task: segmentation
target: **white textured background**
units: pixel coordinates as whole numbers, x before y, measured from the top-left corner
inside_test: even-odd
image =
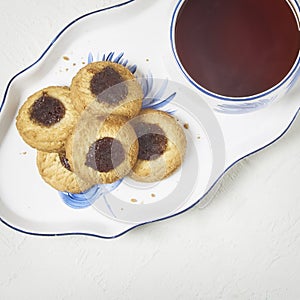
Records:
[[[300,119],[298,118],[289,132],[276,144],[238,164],[225,177],[219,185],[219,189],[211,204],[205,209],[194,208],[182,215],[172,219],[138,228],[115,240],[105,240],[82,236],[50,237],[36,237],[18,233],[0,223],[0,299],[173,299],[300,299]],[[0,89],[1,97],[10,78],[17,72],[34,62],[62,27],[80,15],[119,1],[63,0],[42,1],[38,0],[0,0]]]

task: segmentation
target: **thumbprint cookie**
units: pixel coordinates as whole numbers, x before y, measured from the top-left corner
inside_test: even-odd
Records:
[[[80,112],[88,108],[93,112],[104,115],[109,114],[121,115],[130,118],[138,114],[141,108],[143,95],[142,89],[135,77],[127,68],[117,63],[105,61],[103,62],[95,62],[91,63],[79,70],[72,80],[71,87],[71,96],[75,104],[76,109]]]
[[[75,173],[84,180],[94,184],[111,183],[123,177],[128,174],[137,160],[138,150],[138,141],[134,130],[125,117],[111,115],[107,117],[91,115],[84,112],[74,131],[66,143],[66,155],[70,162]]]
[[[72,172],[70,165],[65,155],[65,152],[56,153],[52,153],[40,151],[37,151],[37,157],[36,161],[39,172],[44,181],[55,189],[59,191],[73,193],[80,193],[85,191],[91,187],[91,185],[79,178],[76,174]]]
[[[16,120],[16,126],[23,140],[32,147],[45,152],[59,152],[64,148],[65,141],[71,132],[78,119],[78,114],[72,104],[70,96],[70,91],[68,87],[58,87],[52,86],[43,89],[35,93],[28,98],[19,110]]]
[[[173,173],[181,164],[185,155],[186,145],[186,138],[183,130],[176,120],[172,116],[165,112],[151,109],[144,109],[138,116],[131,120],[131,123],[137,135],[139,146],[138,159],[129,176],[136,181],[148,182],[152,182],[164,179]]]

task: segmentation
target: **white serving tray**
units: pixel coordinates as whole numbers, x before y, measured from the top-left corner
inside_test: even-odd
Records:
[[[13,77],[8,84],[0,110],[0,216],[3,223],[19,231],[37,235],[85,234],[105,238],[111,238],[119,236],[140,225],[174,216],[180,214],[202,201],[216,183],[230,167],[243,158],[268,146],[280,138],[289,128],[298,114],[300,105],[300,87],[298,83],[283,99],[262,109],[244,114],[225,114],[212,110],[209,102],[201,98],[199,91],[188,81],[178,66],[172,50],[170,39],[170,27],[177,0],[168,1],[150,0],[131,0],[118,5],[87,14],[75,20],[64,28],[35,63]],[[18,109],[30,94],[44,87],[52,85],[70,85],[71,79],[83,65],[93,60],[116,59],[120,53],[124,53],[120,62],[125,64],[125,57],[128,61],[127,66],[137,65],[136,77],[146,76],[150,89],[147,95],[151,97],[158,96],[157,108],[173,112],[174,116],[183,124],[188,124],[186,131],[188,143],[186,158],[180,170],[166,180],[155,184],[142,185],[125,178],[119,185],[84,209],[74,209],[63,202],[58,192],[51,188],[40,178],[35,163],[36,151],[25,144],[20,137],[15,126],[15,119]],[[137,199],[133,204],[132,198]]]

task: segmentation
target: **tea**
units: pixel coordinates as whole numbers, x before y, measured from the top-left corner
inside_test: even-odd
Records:
[[[217,94],[232,97],[241,97],[254,95],[267,90],[277,84],[288,74],[295,62],[299,52],[300,44],[300,37],[298,23],[292,9],[286,0],[186,0],[179,11],[175,27],[175,42],[177,54],[184,68],[193,80],[206,89]]]

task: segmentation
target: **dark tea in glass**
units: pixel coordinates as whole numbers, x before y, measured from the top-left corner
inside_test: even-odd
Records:
[[[283,80],[293,67],[298,57],[300,44],[299,24],[295,10],[288,0],[186,0],[181,6],[176,19],[174,35],[176,51],[179,61],[192,80],[205,89],[216,94],[229,97],[246,97],[264,92],[273,87]]]

